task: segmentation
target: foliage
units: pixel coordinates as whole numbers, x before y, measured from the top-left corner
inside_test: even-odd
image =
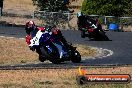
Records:
[[[69,8],[66,6],[67,2],[70,1],[68,0],[67,1],[66,3],[65,1],[67,0],[36,0],[32,0],[35,6],[36,4],[38,6],[40,10],[44,10],[52,12],[50,11],[55,12],[57,12],[61,10],[65,11]]]
[[[105,15],[117,16],[132,15],[130,11],[130,7],[131,9],[132,7],[130,3],[132,3],[132,1],[130,0],[108,0],[110,1],[106,0],[84,0],[83,5],[82,3],[82,8],[81,9],[83,13],[90,14]]]

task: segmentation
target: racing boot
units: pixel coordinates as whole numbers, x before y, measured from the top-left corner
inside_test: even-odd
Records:
[[[30,50],[35,51],[35,48],[30,46],[29,45]]]

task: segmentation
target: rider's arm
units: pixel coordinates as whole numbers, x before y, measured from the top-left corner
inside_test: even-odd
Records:
[[[25,26],[26,33],[29,35],[30,35],[30,32],[27,26]]]
[[[43,27],[36,27],[37,30],[41,30],[43,33],[45,30],[45,28]]]

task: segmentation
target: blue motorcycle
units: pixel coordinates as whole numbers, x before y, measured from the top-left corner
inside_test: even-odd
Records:
[[[32,43],[28,46],[30,47],[34,47],[36,51],[39,55],[39,60],[42,62],[46,61],[44,60],[49,60],[51,62],[55,64],[58,64],[65,61],[72,61],[74,63],[79,63],[81,61],[81,57],[80,53],[76,50],[76,47],[74,47],[71,45],[69,45],[69,48],[66,48],[66,47],[59,39],[48,32],[45,32],[37,31],[33,38],[29,41]]]

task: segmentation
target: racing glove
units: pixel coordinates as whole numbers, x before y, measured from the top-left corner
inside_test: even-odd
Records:
[[[29,45],[30,43],[31,38],[30,35],[27,35],[25,38],[27,44]]]

